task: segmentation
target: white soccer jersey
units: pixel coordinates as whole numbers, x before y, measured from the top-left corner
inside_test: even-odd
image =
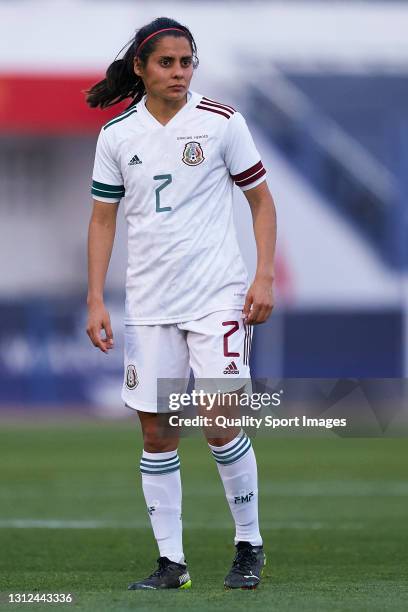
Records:
[[[195,92],[190,92],[187,104],[164,126],[151,115],[145,105],[146,95],[139,103],[110,121],[102,128],[98,140],[93,175],[92,192],[94,199],[117,204],[123,197],[128,230],[128,254],[125,324],[157,324],[174,323],[197,319],[212,312],[243,307],[248,286],[247,272],[241,257],[233,223],[232,200],[234,181],[243,191],[264,182],[266,172],[245,121],[241,114],[229,106],[211,100]]]

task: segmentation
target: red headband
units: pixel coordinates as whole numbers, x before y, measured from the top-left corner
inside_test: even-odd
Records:
[[[186,31],[176,27],[171,27],[167,28],[161,29],[151,34],[144,39],[139,45],[136,51],[137,56],[139,52],[146,42],[152,38],[154,36],[160,33],[167,31],[178,31],[182,32],[186,35],[187,35]]]

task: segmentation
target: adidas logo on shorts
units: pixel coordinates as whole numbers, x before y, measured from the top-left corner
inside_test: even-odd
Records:
[[[239,374],[239,371],[234,361],[232,361],[226,368],[223,373],[226,374]]]

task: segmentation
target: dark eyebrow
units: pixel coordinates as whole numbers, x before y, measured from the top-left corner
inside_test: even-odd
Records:
[[[159,60],[160,59],[166,59],[170,60],[174,59],[174,56],[160,56]],[[192,55],[187,55],[189,56],[185,56],[181,57],[182,60],[187,59],[192,59]]]

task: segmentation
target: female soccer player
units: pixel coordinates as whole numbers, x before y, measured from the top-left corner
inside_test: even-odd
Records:
[[[128,589],[188,588],[191,584],[182,545],[180,461],[177,453],[178,433],[160,436],[157,379],[188,379],[191,366],[196,379],[226,379],[229,392],[239,390],[249,375],[249,354],[252,326],[266,321],[272,310],[273,261],[276,229],[274,204],[265,179],[266,172],[242,115],[231,107],[190,90],[190,82],[198,62],[196,44],[188,28],[171,19],[159,18],[139,30],[122,58],[114,61],[107,69],[106,77],[87,92],[88,105],[104,108],[130,98],[131,106],[102,127],[97,144],[92,187],[94,200],[88,239],[89,268],[88,317],[87,332],[94,346],[106,353],[114,346],[110,318],[103,301],[104,284],[113,245],[118,204],[123,197],[128,229],[128,261],[126,286],[124,403],[138,412],[143,432],[144,448],[140,464],[143,491],[160,555],[157,569],[147,578],[129,585]],[[219,471],[236,528],[236,555],[224,583],[226,588],[256,588],[265,559],[258,521],[257,465],[251,442],[242,429],[229,427],[222,438],[205,432]],[[243,190],[251,208],[258,256],[256,274],[250,287],[236,239],[232,213],[233,183]]]

